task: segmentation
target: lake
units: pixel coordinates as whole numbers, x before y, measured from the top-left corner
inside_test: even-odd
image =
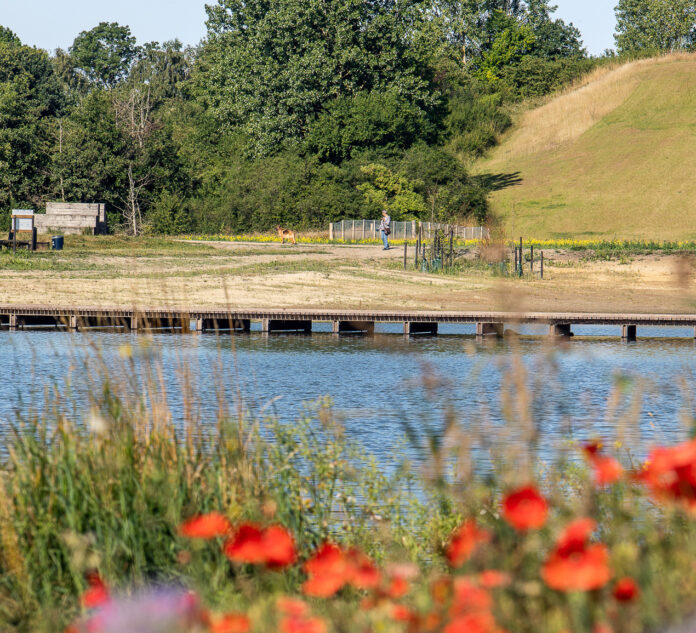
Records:
[[[524,427],[525,410],[539,430],[542,449],[551,453],[570,439],[613,438],[618,433],[623,443],[642,455],[654,444],[682,440],[692,419],[696,349],[691,328],[642,328],[637,343],[622,343],[618,327],[574,326],[575,337],[566,343],[550,343],[540,329],[522,328],[523,337],[493,341],[477,341],[472,326],[442,326],[439,337],[403,337],[396,326],[378,326],[375,337],[333,335],[327,330],[309,335],[265,335],[257,331],[244,335],[154,333],[149,335],[104,331],[77,333],[47,329],[0,333],[0,432],[5,432],[13,418],[43,409],[47,388],[54,386],[72,402],[71,415],[84,420],[89,409],[89,386],[95,372],[83,362],[101,355],[105,365],[121,375],[129,369],[142,373],[147,358],[161,364],[163,385],[175,416],[183,411],[182,372],[192,377],[201,424],[213,423],[218,406],[218,392],[221,388],[233,411],[240,405],[253,413],[272,414],[290,422],[302,412],[303,404],[329,394],[349,436],[380,458],[387,459],[403,439],[407,427],[440,435],[447,416],[454,416],[462,428],[486,435],[500,429],[508,442],[522,441],[517,426]],[[134,361],[121,359],[128,347],[135,350]]]

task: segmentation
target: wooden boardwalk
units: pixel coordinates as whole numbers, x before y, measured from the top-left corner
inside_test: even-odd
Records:
[[[262,332],[311,332],[314,322],[331,322],[335,333],[352,332],[372,333],[376,323],[403,323],[405,334],[437,334],[439,324],[475,324],[479,336],[502,336],[506,325],[535,324],[548,326],[550,334],[558,336],[572,336],[572,325],[603,325],[622,326],[622,338],[635,338],[637,327],[674,326],[696,327],[696,314],[660,314],[541,312],[478,312],[410,311],[245,309],[234,310],[206,309],[187,311],[164,308],[143,309],[20,305],[0,306],[0,326],[16,329],[38,326],[59,326],[75,329],[98,327],[120,327],[134,330],[158,328],[177,329],[184,331],[224,330],[248,332],[252,322],[261,322]]]

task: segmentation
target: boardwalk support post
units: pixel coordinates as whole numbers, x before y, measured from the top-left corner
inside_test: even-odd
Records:
[[[501,339],[504,335],[504,323],[495,323],[477,322],[476,325],[476,333],[477,337],[494,336]]]
[[[10,315],[9,316],[9,329],[12,330],[16,330],[17,328],[17,315],[12,314]]]
[[[408,336],[419,334],[438,335],[438,322],[404,322],[404,334]]]
[[[636,341],[637,335],[636,337],[637,325],[622,325],[622,339],[628,341]]]
[[[332,323],[332,330],[334,334],[346,334],[348,333],[374,335],[375,326],[374,322],[368,321],[342,321],[334,320]]]
[[[573,336],[570,323],[558,323],[554,324],[551,324],[549,330],[549,335],[553,337],[569,337]]]

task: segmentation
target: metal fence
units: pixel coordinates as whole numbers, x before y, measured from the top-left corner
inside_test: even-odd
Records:
[[[407,222],[401,222],[391,221],[391,239],[405,239],[416,240],[421,229],[423,239],[432,239],[438,230],[444,230],[448,236],[451,228],[456,238],[468,240],[490,238],[490,230],[484,227],[468,227],[439,223],[411,221]],[[329,239],[334,240],[357,241],[367,239],[377,239],[381,238],[379,229],[380,225],[380,220],[345,220],[329,224]]]

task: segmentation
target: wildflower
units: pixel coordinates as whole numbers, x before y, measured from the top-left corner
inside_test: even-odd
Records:
[[[386,593],[389,597],[393,599],[397,599],[401,598],[407,594],[409,590],[409,582],[402,578],[397,576],[391,579],[386,589]]]
[[[524,531],[532,529],[537,529],[543,526],[546,522],[548,514],[548,505],[545,499],[540,494],[534,486],[525,486],[507,494],[503,501],[502,513],[507,522],[518,531]]]
[[[224,546],[224,554],[233,561],[240,563],[265,564],[272,567],[282,567],[293,563],[296,557],[294,541],[291,534],[281,526],[272,526],[264,530],[253,524],[247,523],[238,526],[233,535]]]
[[[317,617],[286,617],[281,618],[279,627],[280,633],[326,633],[327,628],[324,620]]]
[[[345,550],[334,544],[326,543],[305,564],[305,569],[309,577],[303,586],[303,592],[307,595],[318,597],[330,597],[346,585],[351,585],[359,589],[367,589],[377,587],[382,576],[367,556],[355,549]]]
[[[639,594],[639,590],[637,585],[633,579],[629,577],[624,577],[616,582],[612,592],[615,599],[620,602],[632,602]]]
[[[212,512],[207,514],[194,517],[182,524],[179,529],[179,533],[185,537],[191,538],[210,539],[226,535],[230,532],[232,528],[231,524],[227,518],[217,512]]]
[[[587,541],[595,527],[595,522],[590,519],[579,519],[568,525],[561,535],[553,552],[552,551],[542,569],[542,577],[548,586],[559,591],[586,591],[600,588],[608,582],[611,576],[611,572],[608,563],[609,556],[607,548],[601,544],[588,545]]]
[[[391,618],[396,621],[403,622],[410,622],[416,620],[416,615],[407,607],[403,605],[397,604],[392,604],[389,609]]]
[[[100,607],[107,603],[110,598],[110,593],[105,583],[97,572],[87,572],[86,579],[88,583],[88,587],[82,595],[81,600],[82,605],[87,609],[92,609]]]
[[[642,471],[637,478],[648,486],[654,495],[659,498],[682,503],[690,510],[696,510],[696,438],[671,448],[657,448],[650,455]]]
[[[250,619],[245,614],[237,613],[229,613],[219,617],[211,622],[209,626],[210,633],[248,633],[251,627]]]
[[[284,615],[290,617],[302,617],[308,615],[310,610],[306,602],[300,599],[281,596],[276,601],[277,609]]]
[[[487,590],[480,587],[468,577],[459,577],[454,579],[452,605],[450,612],[451,616],[472,612],[487,611],[491,609],[493,604],[492,598]]]
[[[479,574],[478,579],[479,586],[489,589],[507,586],[511,583],[511,579],[510,575],[504,572],[496,570],[485,570]]]
[[[498,633],[499,629],[492,614],[488,612],[472,613],[456,617],[447,624],[443,630],[443,633]]]
[[[446,550],[446,556],[451,566],[455,567],[459,567],[465,563],[471,556],[476,547],[480,544],[486,543],[490,540],[491,536],[489,532],[478,528],[474,520],[469,519],[452,534],[450,541]]]
[[[141,633],[181,632],[195,630],[209,624],[209,620],[194,594],[185,591],[169,589],[157,589],[126,598],[114,598],[100,606],[93,616],[74,625],[74,630],[82,632],[119,633],[126,631],[137,631]]]
[[[619,480],[623,473],[623,468],[619,462],[613,457],[600,454],[602,446],[601,442],[592,442],[583,447],[586,456],[593,467],[594,473],[594,481],[597,486],[603,486],[612,484]]]

